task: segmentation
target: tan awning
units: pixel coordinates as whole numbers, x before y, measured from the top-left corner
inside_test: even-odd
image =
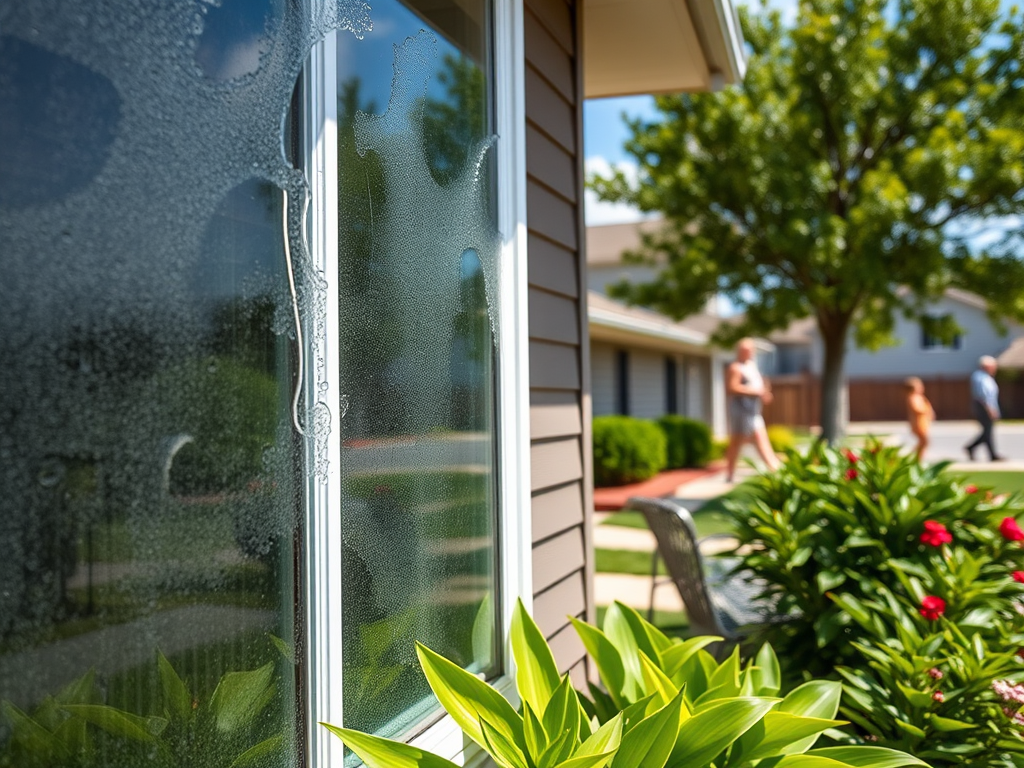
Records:
[[[584,71],[585,97],[592,98],[636,94],[715,90],[742,80],[746,64],[741,30],[731,0],[583,0]]]

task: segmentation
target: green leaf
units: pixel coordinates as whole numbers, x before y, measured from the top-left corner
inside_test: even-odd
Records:
[[[282,658],[294,665],[296,662],[295,658],[294,645],[273,634],[268,634],[269,638]]]
[[[925,738],[926,735],[924,731],[918,727],[899,718],[894,718],[893,723],[901,730],[911,736],[921,739]]]
[[[151,743],[156,740],[150,720],[106,705],[88,704],[90,705],[67,705],[63,708],[70,713],[85,720],[112,735],[140,742]]]
[[[977,728],[978,726],[974,724],[954,719],[942,717],[934,714],[930,714],[929,719],[935,730],[942,732],[952,732]]]
[[[438,756],[408,744],[397,742],[324,723],[320,724],[340,738],[348,748],[360,758],[367,768],[457,768],[456,764]]]
[[[683,705],[681,692],[671,702],[649,716],[643,719],[622,736],[619,748],[612,762],[612,768],[663,768],[671,752],[679,731],[680,714]]]
[[[580,711],[577,697],[568,676],[566,676],[551,697],[542,717],[542,724],[550,745],[557,742],[568,732],[574,740],[579,733],[580,717]]]
[[[522,706],[523,712],[524,734],[527,754],[535,761],[546,750],[549,744],[547,735],[544,730],[543,726],[529,703],[524,701]]]
[[[287,757],[284,751],[286,745],[285,736],[277,735],[260,742],[240,755],[230,764],[229,768],[258,768],[263,765],[268,768],[287,764]]]
[[[94,669],[90,669],[86,674],[66,686],[53,697],[58,704],[91,704],[102,703],[96,687],[95,680],[96,674]]]
[[[560,764],[559,768],[603,768],[614,756],[615,752],[607,752],[594,755],[576,756]]]
[[[547,706],[552,694],[559,684],[558,670],[552,653],[543,635],[521,601],[518,600],[513,614],[510,633],[512,649],[516,664],[516,682],[519,693],[523,700],[530,702],[536,712],[543,712]]]
[[[669,767],[680,766],[695,768],[706,765],[759,721],[778,703],[778,699],[754,697],[725,699],[695,714],[683,723],[668,762]]]
[[[192,708],[192,697],[183,681],[178,675],[164,655],[158,649],[157,654],[158,669],[162,688],[164,706],[170,718],[185,721],[192,719],[195,712]]]
[[[492,593],[488,590],[484,595],[475,616],[472,628],[471,639],[474,660],[493,659],[495,651],[494,646],[494,618]]]
[[[626,695],[626,677],[622,658],[618,650],[607,636],[601,630],[570,616],[571,621],[588,653],[595,661],[601,678],[617,708],[621,709],[636,699],[637,692],[635,687]]]
[[[623,729],[623,717],[620,713],[603,725],[584,742],[576,752],[576,756],[593,756],[603,754],[613,754],[618,748],[621,741]]]
[[[801,716],[828,719],[833,719],[837,715],[842,692],[842,685],[837,681],[815,680],[799,686],[787,695],[779,706],[779,711]]]
[[[460,728],[475,742],[486,750],[487,746],[479,721],[485,719],[521,749],[525,749],[525,740],[522,720],[509,703],[498,692],[475,676],[421,644],[417,644],[417,653],[424,673],[435,695]]]
[[[609,695],[592,682],[588,682],[588,688],[590,692],[593,705],[597,718],[600,723],[607,723],[621,710]]]
[[[805,717],[778,711],[771,711],[739,738],[730,755],[730,763],[740,763],[779,755],[798,754],[806,751],[820,734],[830,728],[845,724],[846,721]]]
[[[8,701],[3,701],[4,716],[11,722],[13,731],[12,739],[29,753],[49,758],[63,758],[66,752],[62,743],[49,731],[44,728],[27,714]]]
[[[928,709],[934,704],[931,694],[925,691],[913,689],[901,683],[897,682],[897,686],[899,690],[913,707],[920,709]]]
[[[819,592],[823,593],[828,592],[842,585],[847,579],[846,574],[841,571],[831,570],[821,570],[816,574],[815,579]]]
[[[269,662],[256,670],[226,673],[220,680],[211,698],[210,707],[215,719],[217,729],[222,733],[231,733],[248,725],[261,713],[273,696],[275,688],[273,681],[273,663]]]
[[[656,694],[659,698],[662,705],[666,704],[674,698],[679,691],[679,687],[674,684],[656,664],[645,653],[641,652],[640,657],[641,666],[644,683],[644,694]]]
[[[505,768],[531,768],[522,750],[485,720],[481,718],[479,722],[480,728],[485,741],[485,749],[497,763]],[[537,768],[551,768],[553,763],[543,763],[544,754],[542,757],[542,764]]]
[[[760,689],[755,691],[755,695],[762,696],[775,696],[781,688],[781,672],[777,657],[770,643],[764,643],[756,656],[755,665],[760,671]]]
[[[627,620],[622,606],[617,602],[608,608],[604,620],[604,632],[619,653],[625,676],[625,682],[622,689],[625,700],[632,701],[639,697],[639,692],[642,685],[642,674],[639,659],[640,648],[632,628]],[[609,683],[609,692],[614,694]]]
[[[905,766],[923,766],[927,768],[928,764],[915,757],[896,750],[881,747],[865,746],[843,746],[818,749],[808,753],[808,756],[816,756],[834,760],[856,768],[901,768]]]

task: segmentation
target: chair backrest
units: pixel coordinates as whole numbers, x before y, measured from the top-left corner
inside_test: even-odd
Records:
[[[696,530],[692,517],[686,508],[668,499],[635,497],[628,500],[625,508],[642,513],[656,539],[659,552],[665,564],[670,577],[675,584],[685,605],[692,629],[699,632],[707,632],[728,636],[721,624],[713,607],[703,568]]]

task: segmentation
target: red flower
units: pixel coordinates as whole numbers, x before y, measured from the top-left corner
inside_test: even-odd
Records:
[[[848,449],[844,449],[843,454],[847,459],[851,463],[855,463],[858,461],[858,457],[852,450]]]
[[[1024,571],[1018,570],[1012,572],[1012,577],[1016,582],[1020,583],[1024,583]]]
[[[970,494],[974,494],[978,492],[978,486],[971,484],[965,487],[965,493]]]
[[[922,601],[921,605],[920,614],[929,621],[936,621],[944,612],[946,607],[946,603],[942,598],[935,596],[925,596]]]
[[[932,695],[932,699],[937,702],[941,703],[945,701],[945,697],[942,691],[935,691]]]
[[[857,470],[851,467],[845,472],[845,476],[846,480],[850,481],[855,480],[858,476]]]
[[[952,543],[953,537],[944,524],[936,521],[929,520],[924,522],[924,531],[920,537],[921,542],[929,546],[938,547],[945,543]]]
[[[1024,532],[1013,517],[1005,517],[998,528],[1004,538],[1010,541],[1020,541],[1024,540]]]

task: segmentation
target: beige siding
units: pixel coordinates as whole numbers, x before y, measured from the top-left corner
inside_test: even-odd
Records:
[[[639,418],[656,418],[664,415],[666,402],[664,382],[664,366],[665,354],[632,348],[629,352],[629,377],[630,415]]]
[[[585,297],[585,258],[582,252],[582,190],[581,125],[578,0],[525,0],[524,19],[526,70],[527,209],[529,268],[532,502],[534,610],[539,626],[551,642],[559,667],[582,685],[587,675],[585,652],[568,623],[567,615],[593,618],[592,611],[591,477],[589,450],[589,365]]]
[[[591,379],[594,416],[616,414],[616,384],[615,380],[616,356],[617,349],[610,345],[599,343],[591,343]]]

